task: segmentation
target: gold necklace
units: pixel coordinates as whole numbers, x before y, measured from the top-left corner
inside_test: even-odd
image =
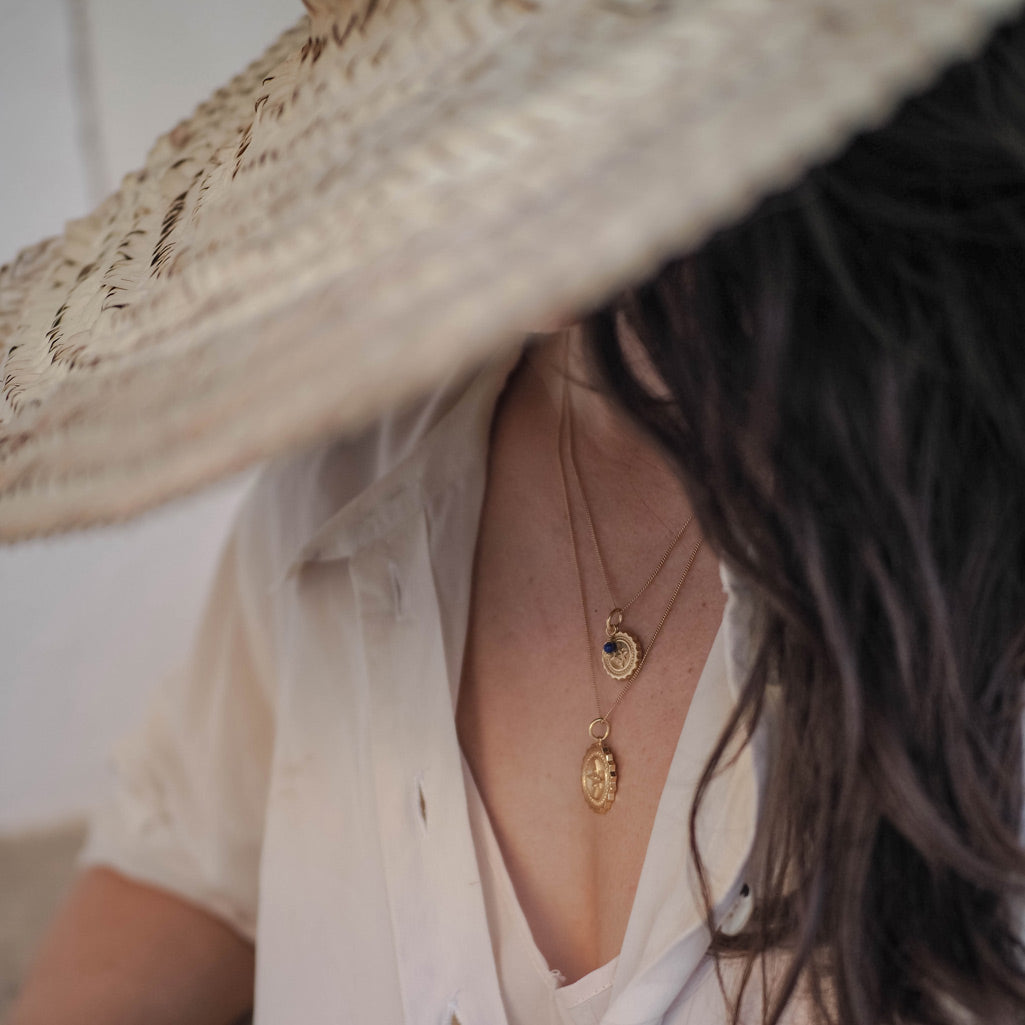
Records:
[[[672,607],[701,544],[700,538],[694,547],[680,582],[647,645],[643,647],[634,635],[621,628],[624,615],[655,580],[693,520],[693,515],[689,516],[672,540],[653,571],[645,582],[627,602],[620,604],[615,600],[586,495],[576,464],[571,414],[567,414],[567,438],[566,449],[570,468],[576,488],[580,495],[594,550],[611,606],[605,625],[606,638],[602,646],[601,660],[604,671],[613,679],[627,680],[640,671],[647,651],[654,643]],[[560,448],[560,468],[565,475]]]
[[[557,439],[560,471],[565,510],[578,586],[592,688],[598,714],[588,725],[588,735],[591,742],[585,753],[581,769],[581,785],[587,805],[598,814],[605,814],[613,806],[618,788],[618,770],[608,739],[611,731],[610,718],[637,678],[646,658],[671,611],[696,558],[703,541],[700,537],[692,550],[680,579],[645,650],[638,654],[636,663],[607,711],[603,714],[591,652],[591,638],[583,582],[571,509],[563,455],[564,435],[568,424],[571,433],[571,418],[568,412],[568,357],[564,373],[562,402]],[[689,523],[690,519],[676,536],[653,574],[627,605],[632,604],[657,576]],[[585,496],[580,488],[593,540],[607,588],[608,580]],[[606,643],[619,632],[611,614],[606,624],[606,632],[613,630]],[[573,462],[573,471],[579,488],[579,476]],[[603,648],[603,656],[609,652]]]

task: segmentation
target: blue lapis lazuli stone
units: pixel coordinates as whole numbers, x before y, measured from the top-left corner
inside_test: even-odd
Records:
[[[615,652],[617,648],[616,643],[610,640],[606,642],[603,646],[603,651],[607,654],[611,654]]]

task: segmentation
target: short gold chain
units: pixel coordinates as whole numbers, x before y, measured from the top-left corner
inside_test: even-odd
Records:
[[[653,634],[643,651],[639,664],[620,690],[606,713],[601,713],[601,703],[594,666],[594,659],[591,649],[592,642],[582,574],[579,560],[577,539],[573,521],[563,455],[567,433],[572,431],[568,405],[568,358],[564,371],[563,389],[557,439],[560,474],[566,518],[570,535],[571,547],[578,585],[579,596],[585,635],[585,643],[593,693],[599,718],[606,721],[624,698],[638,677],[650,651],[669,616],[671,611],[695,561],[703,541],[700,537],[693,547],[684,570]],[[682,530],[668,550],[653,575],[640,593],[647,587],[664,565],[683,532]],[[584,503],[596,548],[597,540],[585,498]]]
[[[576,487],[580,495],[594,550],[612,608],[623,612],[627,611],[655,580],[667,562],[678,543],[693,520],[693,515],[689,516],[668,546],[652,573],[631,599],[622,605],[615,599],[604,560],[601,553],[596,531],[584,487],[578,471],[575,456],[572,417],[567,417],[567,443],[566,448],[570,470]]]

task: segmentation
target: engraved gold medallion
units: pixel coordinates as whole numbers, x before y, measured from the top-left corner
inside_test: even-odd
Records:
[[[606,621],[606,640],[602,648],[602,664],[605,671],[610,677],[619,680],[629,679],[638,669],[641,659],[641,650],[639,642],[630,634],[620,628],[622,621],[622,611],[615,608]]]
[[[611,750],[605,742],[610,730],[608,722],[602,718],[597,718],[589,725],[589,734],[594,742],[587,750],[582,763],[581,776],[581,783],[584,796],[590,808],[597,813],[604,814],[611,808],[616,796],[618,776],[616,764]]]

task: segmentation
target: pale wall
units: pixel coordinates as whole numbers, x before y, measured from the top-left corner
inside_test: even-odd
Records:
[[[139,715],[152,687],[181,655],[194,628],[213,562],[246,480],[239,480],[126,526],[0,550],[0,832],[11,832],[85,813],[105,786],[104,751]],[[59,230],[66,218],[80,215],[141,160],[156,133],[171,126],[304,13],[297,0],[0,0],[0,264],[26,244]]]

